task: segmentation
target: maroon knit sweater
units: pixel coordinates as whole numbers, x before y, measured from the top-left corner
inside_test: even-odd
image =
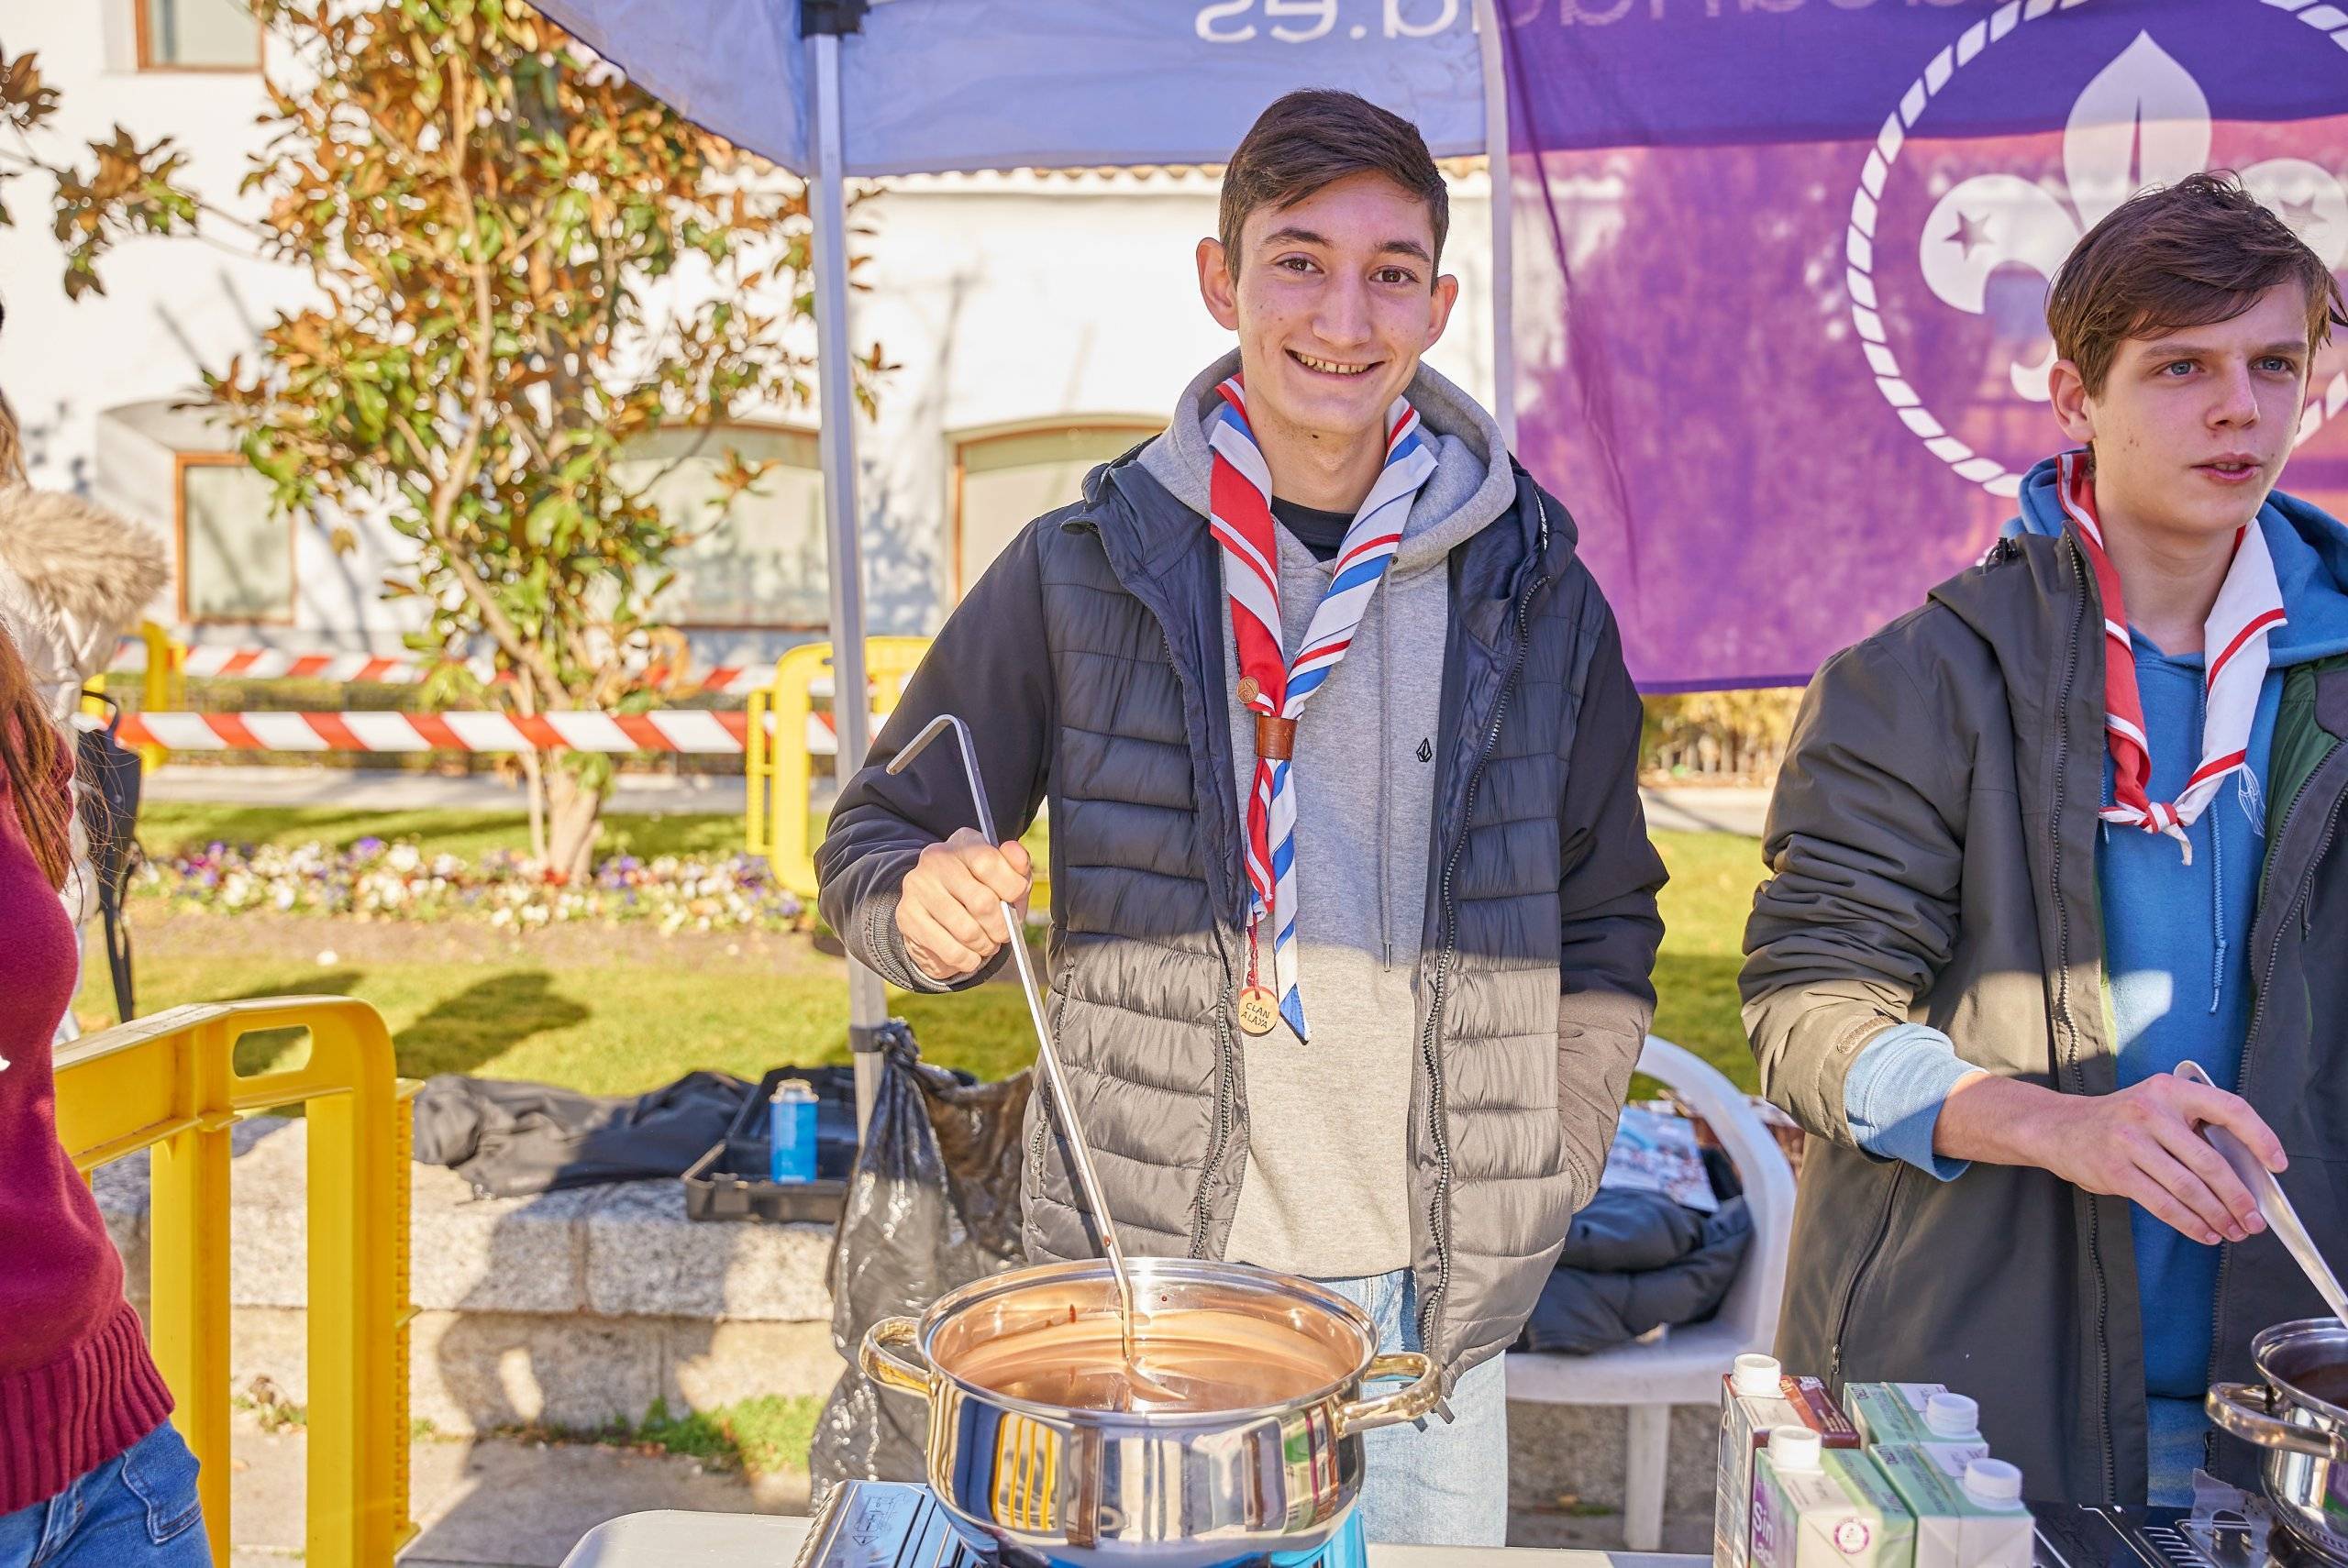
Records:
[[[50,1037],[71,999],[76,970],[75,933],[22,834],[6,768],[0,768],[0,1058],[8,1064],[0,1070],[0,1517],[47,1499],[155,1430],[172,1410],[172,1399],[149,1354],[138,1318],[124,1299],[122,1269],[94,1201],[58,1141]]]

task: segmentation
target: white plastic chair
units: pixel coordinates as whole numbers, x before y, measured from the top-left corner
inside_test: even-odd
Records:
[[[1794,1175],[1777,1142],[1741,1091],[1718,1071],[1685,1049],[1650,1034],[1637,1069],[1669,1087],[1683,1103],[1709,1124],[1739,1176],[1753,1221],[1753,1239],[1737,1277],[1712,1321],[1670,1330],[1660,1339],[1585,1355],[1515,1353],[1507,1357],[1508,1397],[1514,1400],[1563,1405],[1628,1407],[1624,1544],[1633,1552],[1659,1550],[1671,1405],[1719,1405],[1722,1378],[1739,1353],[1771,1352],[1778,1321],[1795,1193]]]

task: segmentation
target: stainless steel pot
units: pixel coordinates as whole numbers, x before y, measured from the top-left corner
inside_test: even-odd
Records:
[[[1005,1360],[1047,1360],[1057,1344],[1080,1342],[1115,1355],[1115,1291],[1106,1263],[1091,1261],[1024,1269],[981,1280],[944,1296],[919,1319],[893,1318],[871,1326],[860,1348],[860,1364],[879,1384],[924,1397],[929,1405],[928,1483],[973,1544],[1005,1546],[1070,1568],[1222,1568],[1272,1551],[1307,1551],[1326,1543],[1343,1523],[1360,1489],[1363,1431],[1425,1416],[1439,1400],[1440,1374],[1424,1354],[1378,1354],[1375,1327],[1357,1307],[1307,1280],[1237,1264],[1134,1258],[1140,1360],[1155,1367],[1186,1353],[1166,1325],[1226,1322],[1238,1329],[1218,1359],[1242,1373],[1253,1353],[1284,1391],[1244,1408],[1125,1411],[1081,1408],[1003,1393],[970,1375],[999,1375]],[[1408,1386],[1375,1399],[1360,1397],[1367,1381],[1407,1377]],[[1241,1341],[1257,1352],[1226,1350]]]
[[[2261,1381],[2216,1385],[2209,1391],[2205,1408],[2220,1429],[2266,1449],[2262,1471],[2265,1494],[2291,1534],[2318,1556],[2348,1568],[2348,1411],[2337,1401],[2348,1397],[2348,1327],[2328,1317],[2281,1323],[2261,1331],[2252,1342],[2253,1363]]]

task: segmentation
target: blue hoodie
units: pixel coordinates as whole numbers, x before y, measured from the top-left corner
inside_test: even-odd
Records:
[[[2266,834],[2265,777],[2286,668],[2348,651],[2348,528],[2313,506],[2276,491],[2258,513],[2289,620],[2269,635],[2269,675],[2262,690],[2248,748],[2253,767],[2223,787],[2190,829],[2191,865],[2168,836],[2108,824],[2099,835],[2097,864],[2106,944],[2107,993],[2123,1088],[2195,1059],[2222,1088],[2235,1088],[2252,1002],[2247,955]],[[2192,1242],[2139,1207],[2132,1210],[2153,1436],[2153,1502],[2188,1500],[2191,1470],[2200,1458],[2219,1248]],[[1846,1110],[1862,1147],[1954,1180],[1965,1166],[1933,1154],[1932,1139],[1940,1105],[1968,1067],[1940,1032],[1911,1023],[1885,1031],[1864,1050],[1846,1078]],[[2174,800],[2199,758],[2203,714],[2202,654],[2170,655],[2133,634],[2136,673],[2153,755],[2152,798]],[[2058,536],[2065,527],[2052,458],[2024,479],[2021,513],[2003,533]],[[2105,756],[2103,799],[2111,800],[2111,767]]]

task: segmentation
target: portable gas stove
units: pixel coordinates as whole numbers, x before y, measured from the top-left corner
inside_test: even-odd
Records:
[[[2108,1508],[2035,1504],[2037,1568],[2329,1568],[2285,1531],[2264,1499],[2205,1476],[2197,1477],[2197,1503],[2194,1507]]]
[[[957,1533],[949,1517],[926,1487],[912,1484],[850,1480],[835,1488],[815,1518],[793,1568],[1059,1568],[1054,1560],[1018,1552],[973,1547]],[[1333,1540],[1312,1551],[1278,1553],[1237,1560],[1230,1568],[1367,1568],[1367,1555],[1357,1514],[1348,1519]]]

